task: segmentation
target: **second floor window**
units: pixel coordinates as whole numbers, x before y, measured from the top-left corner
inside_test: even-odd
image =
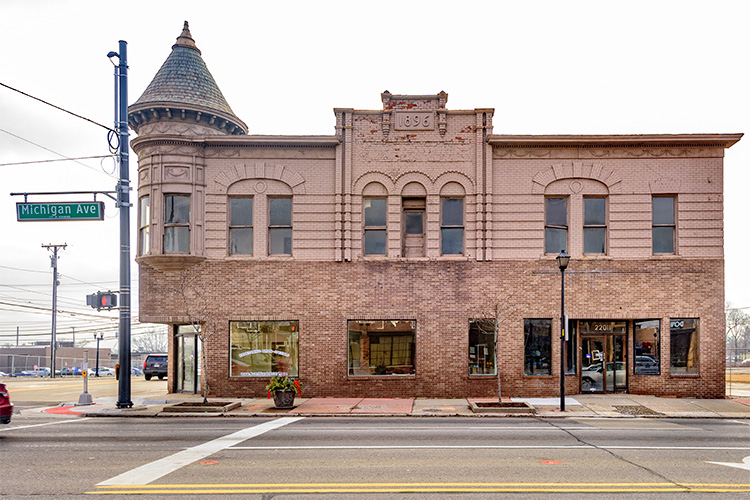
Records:
[[[291,255],[292,251],[292,199],[287,197],[269,198],[269,255]]]
[[[230,255],[253,255],[253,198],[230,198],[229,246],[229,251]]]
[[[386,255],[386,222],[387,204],[385,198],[370,198],[364,200],[363,206],[364,214],[364,255]]]
[[[190,218],[190,195],[167,194],[164,199],[165,203],[164,236],[164,253],[189,253],[190,249],[190,234],[189,230]]]
[[[464,211],[462,198],[442,198],[441,203],[441,249],[443,255],[460,255],[464,253],[463,242],[464,244],[464,220],[463,213]]]
[[[652,249],[654,254],[670,254],[675,252],[675,198],[670,196],[668,197],[661,196],[652,198]]]
[[[139,242],[140,240],[139,254],[142,255],[149,253],[150,241],[150,196],[145,196],[140,199],[139,224]]]
[[[606,220],[606,198],[584,198],[584,253],[589,254],[602,254],[606,253],[606,235],[607,231]]]
[[[567,233],[568,229],[567,212],[567,198],[559,197],[551,197],[545,199],[545,253],[556,254],[567,249]]]

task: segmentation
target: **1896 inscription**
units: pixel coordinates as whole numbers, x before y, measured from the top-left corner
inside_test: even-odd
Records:
[[[434,130],[434,120],[432,112],[397,112],[395,115],[395,130]]]

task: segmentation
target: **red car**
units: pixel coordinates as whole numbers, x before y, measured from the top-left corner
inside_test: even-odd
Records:
[[[6,387],[3,383],[0,383],[0,423],[4,424],[8,424],[11,420],[11,416],[13,412],[13,405],[10,401],[9,394]]]

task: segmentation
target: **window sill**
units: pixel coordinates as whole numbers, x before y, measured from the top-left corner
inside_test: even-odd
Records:
[[[648,258],[655,260],[667,260],[678,259],[683,258],[678,254],[653,254]]]
[[[671,374],[671,373],[667,376],[671,379],[692,379],[701,378],[700,374]]]
[[[347,374],[347,380],[368,380],[372,379],[377,380],[400,379],[416,379],[416,374],[397,374],[375,375],[355,375]]]
[[[170,253],[172,254],[153,255],[149,254],[138,257],[135,259],[138,264],[144,264],[161,271],[171,271],[183,269],[195,266],[206,260],[206,257],[198,256],[187,254]]]

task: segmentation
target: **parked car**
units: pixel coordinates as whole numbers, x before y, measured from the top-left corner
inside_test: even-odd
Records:
[[[92,369],[89,369],[89,376],[97,376],[101,377],[106,376],[112,376],[116,375],[114,369],[110,368],[103,367],[99,367],[98,370],[98,376],[97,373],[96,368]]]
[[[0,377],[6,377],[11,376],[8,373],[0,371]]]
[[[80,369],[79,369],[75,367],[63,367],[60,371],[60,375],[63,376],[67,376],[80,375]]]
[[[131,369],[131,374],[134,375],[142,375],[143,373],[143,371],[141,369],[134,367],[132,368]]]
[[[0,423],[5,424],[9,424],[11,420],[12,412],[13,414],[13,405],[10,401],[9,394],[5,384],[0,383]]]
[[[581,392],[587,392],[602,391],[604,388],[603,384],[602,363],[595,363],[581,369]],[[606,377],[607,387],[612,389],[613,379],[613,372],[616,367],[616,385],[621,386],[625,385],[626,372],[625,371],[625,362],[619,362],[615,363],[610,362],[606,363],[607,370]]]
[[[153,376],[157,376],[161,380],[167,376],[168,361],[168,357],[165,353],[160,355],[149,355],[144,362],[143,371],[145,379],[150,380]]]
[[[22,370],[20,371],[14,372],[11,377],[35,377],[39,375],[33,370]]]

